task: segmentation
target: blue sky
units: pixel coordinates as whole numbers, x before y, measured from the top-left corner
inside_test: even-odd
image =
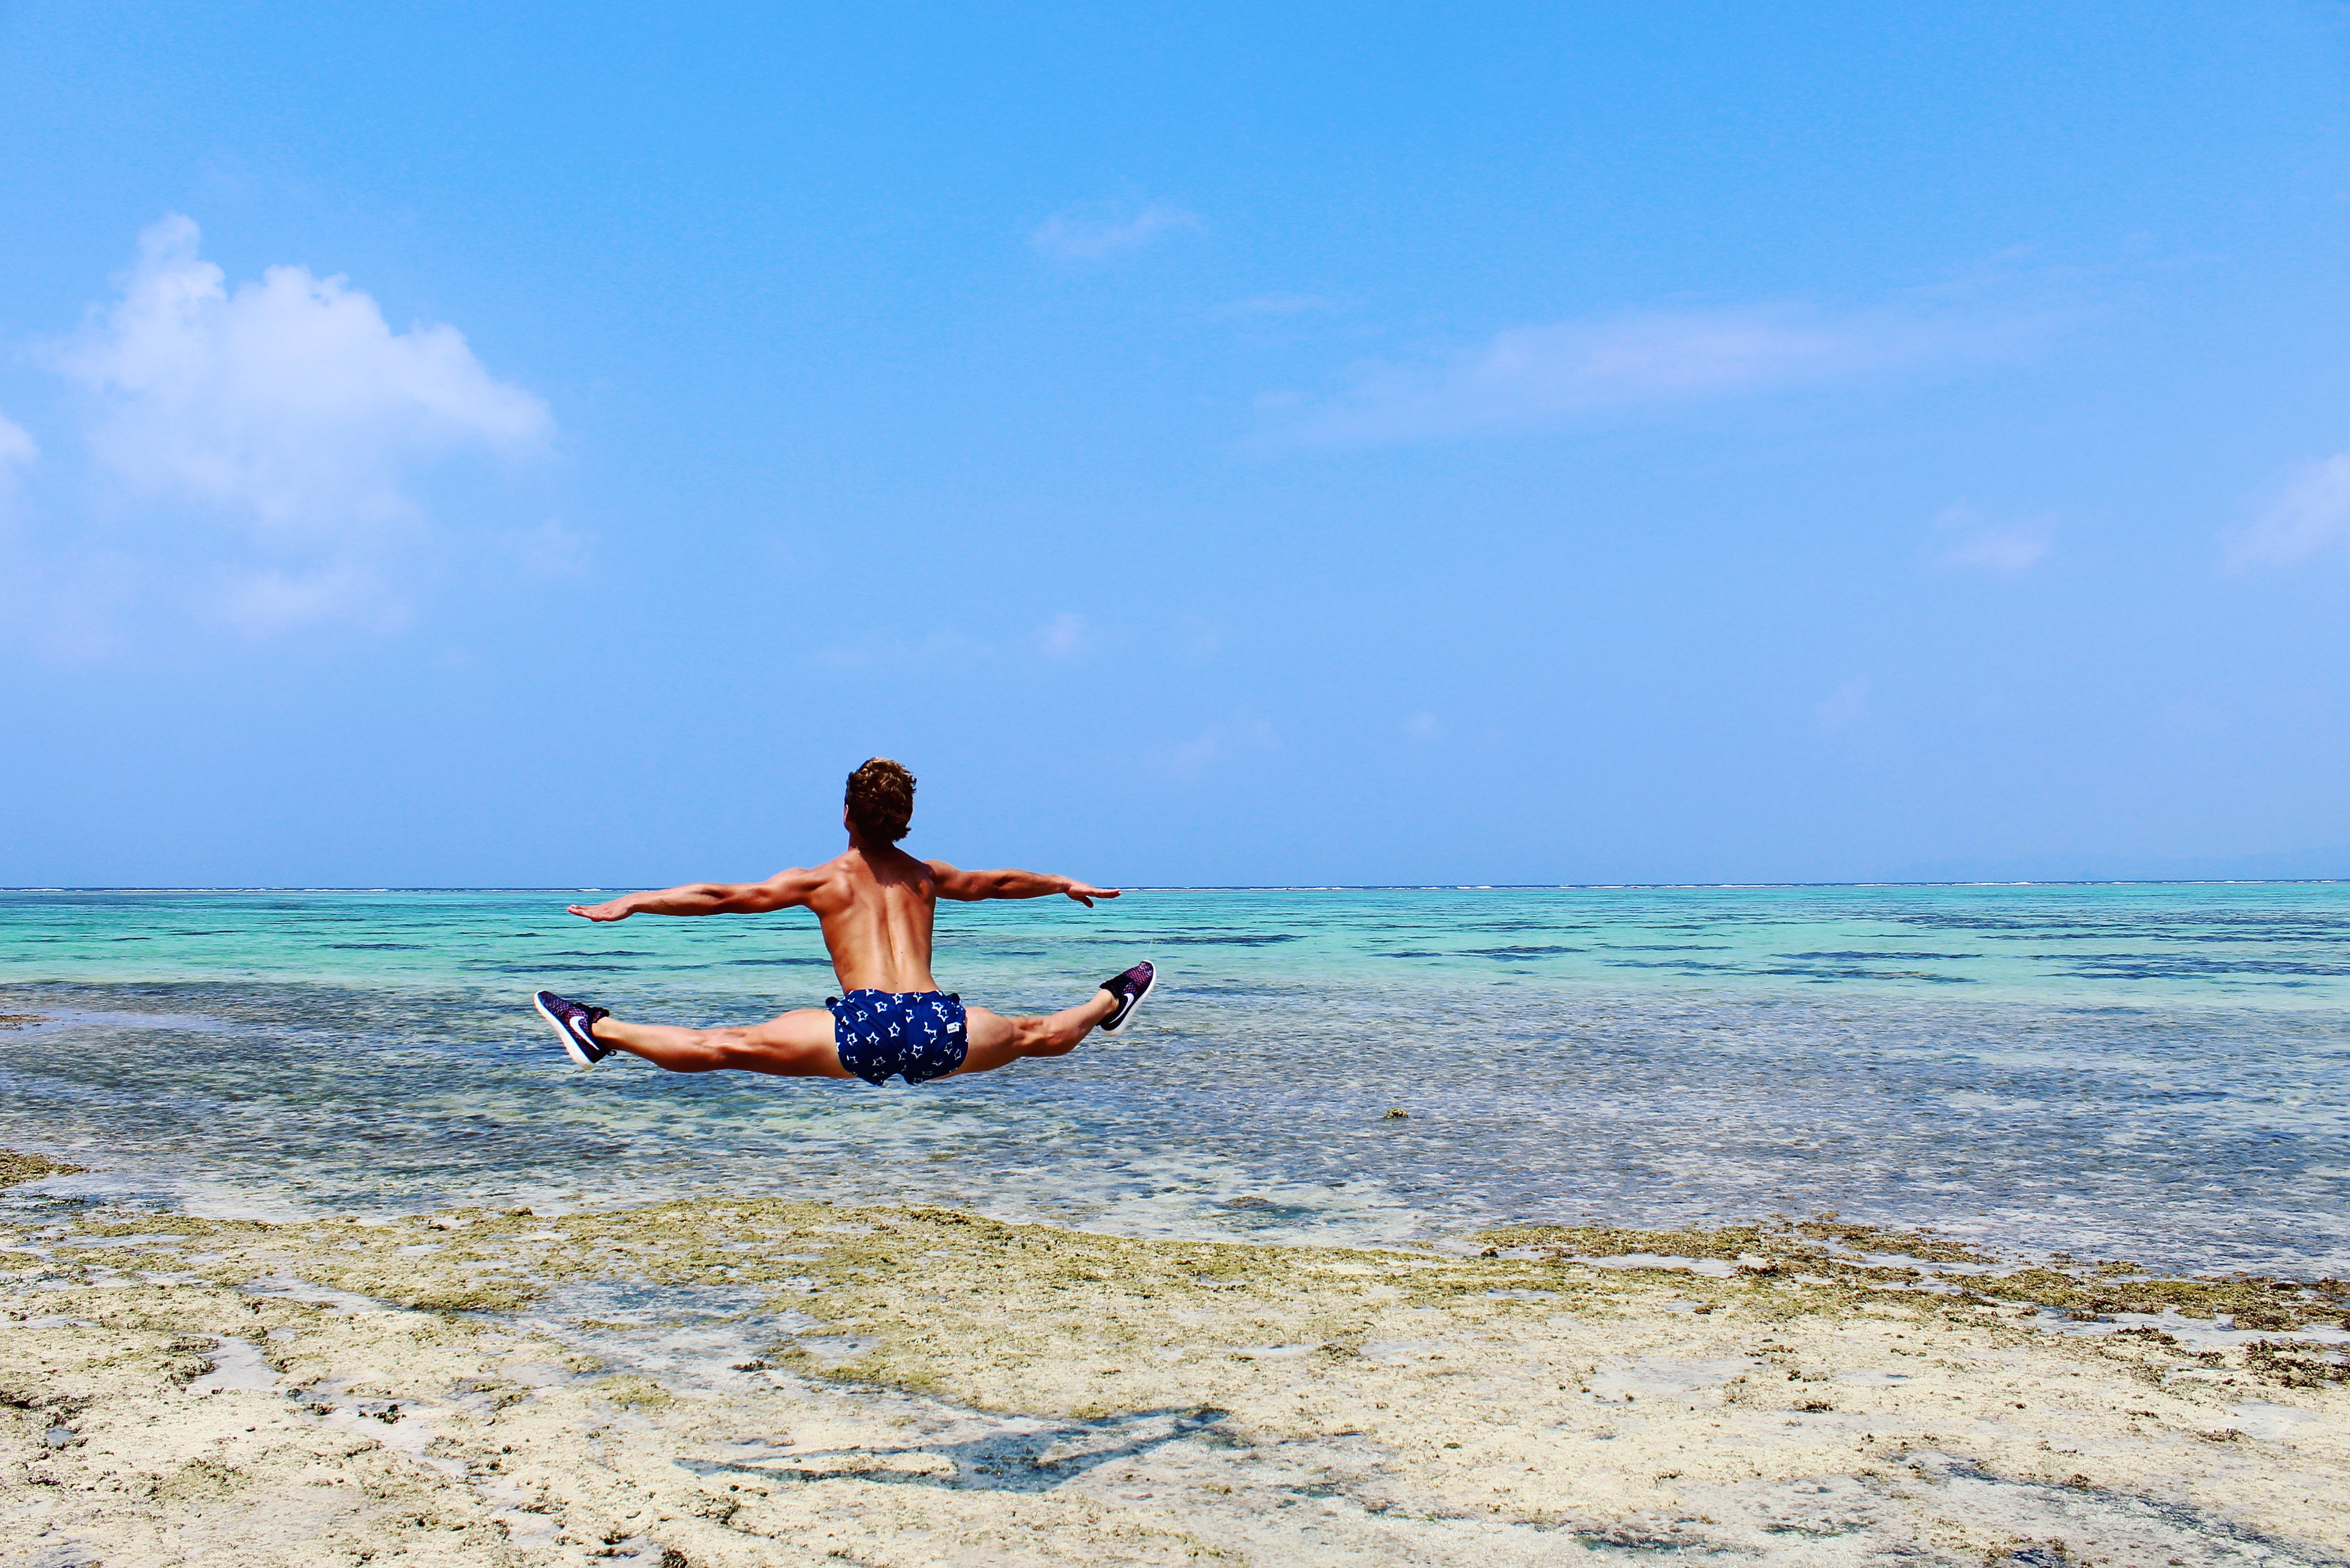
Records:
[[[923,779],[918,851],[1144,884],[2350,874],[2350,33],[2330,5],[1931,5],[712,7],[0,6],[0,717],[9,745],[0,884],[612,885],[753,876],[831,853],[839,778],[868,753],[898,755]]]

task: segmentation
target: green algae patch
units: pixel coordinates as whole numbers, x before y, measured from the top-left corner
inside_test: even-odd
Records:
[[[0,1189],[54,1176],[81,1173],[87,1168],[57,1160],[39,1154],[0,1150]],[[0,1024],[5,1024],[5,1017],[0,1017]]]
[[[1129,1397],[1172,1397],[1175,1368],[1191,1362],[1219,1362],[1243,1346],[1276,1345],[1302,1355],[1326,1345],[1344,1353],[1361,1341],[1378,1313],[1403,1303],[1407,1287],[1434,1284],[1413,1276],[1448,1266],[1411,1257],[1319,1249],[1139,1240],[1002,1224],[968,1216],[898,1211],[862,1233],[839,1236],[823,1262],[806,1266],[820,1288],[792,1303],[837,1332],[872,1341],[869,1349],[823,1371],[826,1376],[944,1392],[983,1408],[1024,1408],[1073,1416],[1103,1407],[1104,1380],[1116,1376]]]
[[[2245,1366],[2264,1381],[2282,1386],[2315,1388],[2335,1384],[2350,1383],[2350,1363],[2315,1352],[2307,1345],[2278,1345],[2262,1339],[2245,1347]]]
[[[588,1392],[616,1406],[640,1410],[668,1410],[681,1403],[676,1397],[650,1379],[637,1374],[619,1374],[596,1379],[588,1386]]]
[[[95,1284],[133,1255],[143,1271],[180,1267],[224,1286],[308,1284],[465,1321],[515,1314],[571,1281],[731,1288],[814,1321],[814,1345],[786,1340],[765,1355],[803,1376],[940,1394],[983,1407],[1072,1414],[1127,1400],[1174,1399],[1208,1366],[1219,1398],[1290,1358],[1334,1367],[1359,1357],[1393,1314],[1420,1312],[1504,1331],[1570,1311],[1594,1322],[1627,1321],[1664,1309],[1759,1325],[1896,1314],[1970,1323],[2006,1316],[2003,1335],[2039,1332],[2013,1320],[2019,1302],[2095,1319],[2118,1313],[2232,1314],[2239,1328],[2272,1333],[2341,1319],[2350,1302],[2339,1282],[2147,1278],[2116,1262],[1935,1275],[1937,1259],[1982,1269],[1981,1253],[1921,1232],[1872,1230],[1826,1216],[1712,1228],[1508,1227],[1479,1234],[1484,1253],[1138,1239],[1011,1223],[939,1207],[847,1209],[819,1203],[748,1199],[683,1200],[554,1217],[469,1208],[377,1223],[338,1219],[285,1226],[99,1210],[73,1227],[84,1235],[140,1237],[137,1248],[57,1255],[31,1267]],[[2284,1350],[2230,1363],[2262,1382],[2333,1381],[2336,1358]],[[1731,1262],[1729,1272],[1600,1266],[1590,1260],[1631,1254]],[[2132,1351],[2183,1361],[2159,1334],[2132,1343]]]
[[[2020,1298],[2092,1320],[2118,1313],[2158,1314],[2173,1311],[2185,1317],[2204,1318],[2230,1314],[2238,1328],[2260,1332],[2285,1331],[2314,1324],[2339,1324],[2350,1310],[2350,1287],[2334,1279],[2303,1282],[2262,1275],[2183,1278],[2116,1277],[2129,1265],[2108,1264],[2080,1271],[2034,1266],[1977,1281],[1978,1289]]]
[[[199,1458],[184,1465],[158,1481],[154,1495],[162,1501],[180,1504],[215,1501],[234,1496],[244,1487],[247,1479],[238,1469]]]
[[[116,1237],[134,1235],[179,1237],[191,1239],[220,1237],[225,1235],[258,1236],[271,1229],[265,1222],[231,1220],[209,1220],[174,1214],[143,1212],[131,1219],[113,1221],[86,1218],[77,1228],[77,1234],[99,1237]]]
[[[1845,1255],[1857,1253],[1898,1257],[1926,1263],[1995,1264],[1998,1259],[1966,1243],[1926,1231],[1888,1229],[1842,1220],[1831,1212],[1803,1220],[1774,1220],[1715,1227],[1647,1229],[1593,1222],[1578,1226],[1523,1225],[1479,1231],[1475,1240],[1496,1248],[1544,1248],[1563,1256],[1594,1258],[1639,1254],[1727,1261],[1759,1256],[1768,1265],[1795,1263],[1845,1268],[1883,1267]]]
[[[1738,1282],[1783,1280],[1791,1286],[1828,1287],[1821,1305],[1845,1306],[1876,1293],[1931,1286],[1958,1293],[1960,1305],[2029,1303],[2095,1322],[2120,1313],[2209,1318],[2230,1314],[2240,1329],[2271,1333],[2350,1321],[2350,1286],[2333,1279],[2306,1282],[2262,1275],[2176,1278],[2153,1277],[2126,1261],[2079,1262],[2061,1254],[2042,1263],[2020,1264],[1929,1231],[1890,1230],[1848,1222],[1827,1213],[1807,1220],[1776,1220],[1716,1227],[1644,1229],[1604,1224],[1500,1227],[1476,1235],[1493,1256],[1503,1249],[1540,1251],[1556,1262],[1644,1256],[1733,1262]],[[1693,1291],[1716,1290],[1685,1267],[1666,1264],[1622,1272],[1680,1274]],[[1967,1265],[1965,1273],[1940,1273],[1939,1264]]]
[[[523,1282],[498,1282],[488,1283],[466,1283],[414,1293],[396,1292],[386,1298],[400,1305],[435,1312],[505,1314],[516,1312],[546,1297],[545,1288]]]

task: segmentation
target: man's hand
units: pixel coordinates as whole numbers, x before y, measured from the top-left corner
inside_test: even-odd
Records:
[[[567,912],[599,923],[621,920],[629,917],[633,911],[625,898],[617,898],[594,906],[574,905],[567,907]]]
[[[1095,898],[1114,898],[1120,896],[1120,889],[1100,888],[1076,881],[1064,890],[1066,896],[1088,908],[1092,908]]]

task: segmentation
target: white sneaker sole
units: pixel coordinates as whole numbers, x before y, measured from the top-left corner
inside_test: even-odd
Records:
[[[533,1007],[556,1033],[566,1052],[577,1066],[583,1069],[592,1068],[596,1064],[594,1060],[586,1055],[569,1029],[543,1004],[535,992],[531,1000]]]
[[[1161,971],[1154,965],[1151,977],[1115,1025],[1106,1024],[1099,1026],[1103,1033],[1121,1033],[1130,1026],[1144,1002],[1154,991]]]

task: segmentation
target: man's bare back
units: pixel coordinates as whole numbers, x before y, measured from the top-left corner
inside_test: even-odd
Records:
[[[965,901],[1043,897],[1059,892],[1090,908],[1096,898],[1118,898],[1120,892],[1058,877],[1018,870],[963,871],[942,861],[921,861],[892,845],[860,846],[844,812],[844,825],[852,832],[851,848],[818,867],[787,869],[762,882],[738,885],[700,884],[653,893],[639,893],[590,907],[570,906],[567,912],[600,922],[622,919],[634,913],[688,915],[765,912],[804,906],[816,914],[842,989],[914,992],[937,989],[931,969],[936,902],[941,898]]]
[[[1153,966],[1141,963],[1107,981],[1088,1002],[1048,1017],[1008,1019],[941,992],[931,970],[936,902],[1066,896],[1087,906],[1120,893],[1066,877],[1019,870],[965,871],[941,861],[921,861],[896,846],[910,816],[913,779],[894,763],[874,758],[852,775],[843,817],[851,843],[844,853],[816,868],[789,869],[758,883],[689,885],[568,909],[571,914],[604,923],[639,914],[693,916],[808,909],[816,914],[844,994],[821,1009],[801,1009],[754,1026],[705,1030],[622,1023],[600,1009],[543,991],[533,1000],[575,1061],[586,1066],[619,1049],[674,1071],[746,1070],[789,1075],[864,1077],[877,1084],[899,1074],[910,1083],[999,1067],[1022,1057],[1065,1054],[1097,1025],[1111,1033],[1123,1028],[1156,981]]]

